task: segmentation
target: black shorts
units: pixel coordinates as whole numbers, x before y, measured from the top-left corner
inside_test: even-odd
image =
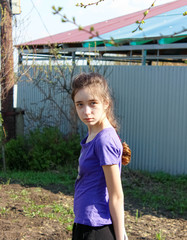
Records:
[[[111,224],[112,225],[107,225],[99,227],[94,227],[80,224],[74,223],[73,227],[72,240],[116,240],[113,225]]]

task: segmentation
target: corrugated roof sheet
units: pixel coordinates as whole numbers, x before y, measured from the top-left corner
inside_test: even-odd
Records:
[[[187,26],[187,16],[182,15],[184,11],[187,11],[187,0],[179,0],[173,2],[154,7],[150,10],[149,14],[145,18],[146,22],[143,26],[144,31],[137,31],[134,33],[131,32],[137,27],[136,21],[142,19],[145,10],[140,11],[112,19],[84,27],[84,29],[89,31],[91,26],[97,31],[102,39],[110,39],[111,37],[115,39],[131,39],[156,37],[161,36],[170,35],[174,33],[182,30],[182,28]],[[87,32],[76,29],[73,30],[57,34],[43,38],[28,42],[20,45],[46,45],[51,44],[70,43],[74,43],[90,41],[102,41],[98,38],[89,39],[91,35]],[[187,33],[183,31],[183,35]]]
[[[184,31],[184,29],[187,29],[187,16],[182,16],[186,9],[187,11],[187,6],[185,6],[180,8],[160,14],[150,18],[145,21],[145,24],[142,25],[143,30],[134,32],[132,31],[137,28],[137,24],[135,23],[129,25],[115,30],[108,33],[102,34],[101,33],[100,38],[94,38],[90,40],[93,41],[101,41],[101,37],[104,40],[109,40],[112,38],[111,37],[117,40],[122,39],[135,39],[164,37],[169,36],[167,37],[172,36],[175,34],[175,36],[182,36],[187,35],[187,31]]]

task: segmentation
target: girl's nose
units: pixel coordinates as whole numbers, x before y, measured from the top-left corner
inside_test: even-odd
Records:
[[[85,107],[84,111],[86,115],[87,115],[91,114],[91,110],[89,106],[85,106]]]

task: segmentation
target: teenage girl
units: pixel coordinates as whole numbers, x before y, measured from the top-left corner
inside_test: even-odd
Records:
[[[131,153],[128,145],[124,143],[124,149],[116,132],[117,128],[117,123],[114,117],[113,110],[113,104],[108,85],[104,77],[97,73],[82,73],[73,79],[72,88],[72,98],[74,102],[77,113],[80,119],[88,127],[88,135],[81,142],[82,149],[79,159],[79,166],[78,175],[75,186],[74,205],[74,209],[75,217],[73,229],[72,240],[128,240],[124,224],[124,198],[120,175],[121,171],[121,164],[127,164],[130,160]]]

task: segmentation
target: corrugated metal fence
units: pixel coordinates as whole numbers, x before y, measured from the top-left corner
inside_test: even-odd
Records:
[[[109,84],[112,89],[115,102],[116,115],[119,120],[121,128],[119,134],[122,140],[126,140],[132,150],[132,160],[130,164],[130,168],[145,170],[152,172],[161,171],[169,173],[174,175],[187,173],[187,67],[159,66],[108,66],[106,72],[105,76],[108,80]],[[35,100],[36,104],[38,100],[36,90],[31,83],[28,84],[21,82],[18,85],[18,107],[24,108]],[[35,97],[31,99],[31,93],[35,93]],[[105,70],[101,68],[100,70],[101,74]],[[89,71],[86,67],[82,70]]]

